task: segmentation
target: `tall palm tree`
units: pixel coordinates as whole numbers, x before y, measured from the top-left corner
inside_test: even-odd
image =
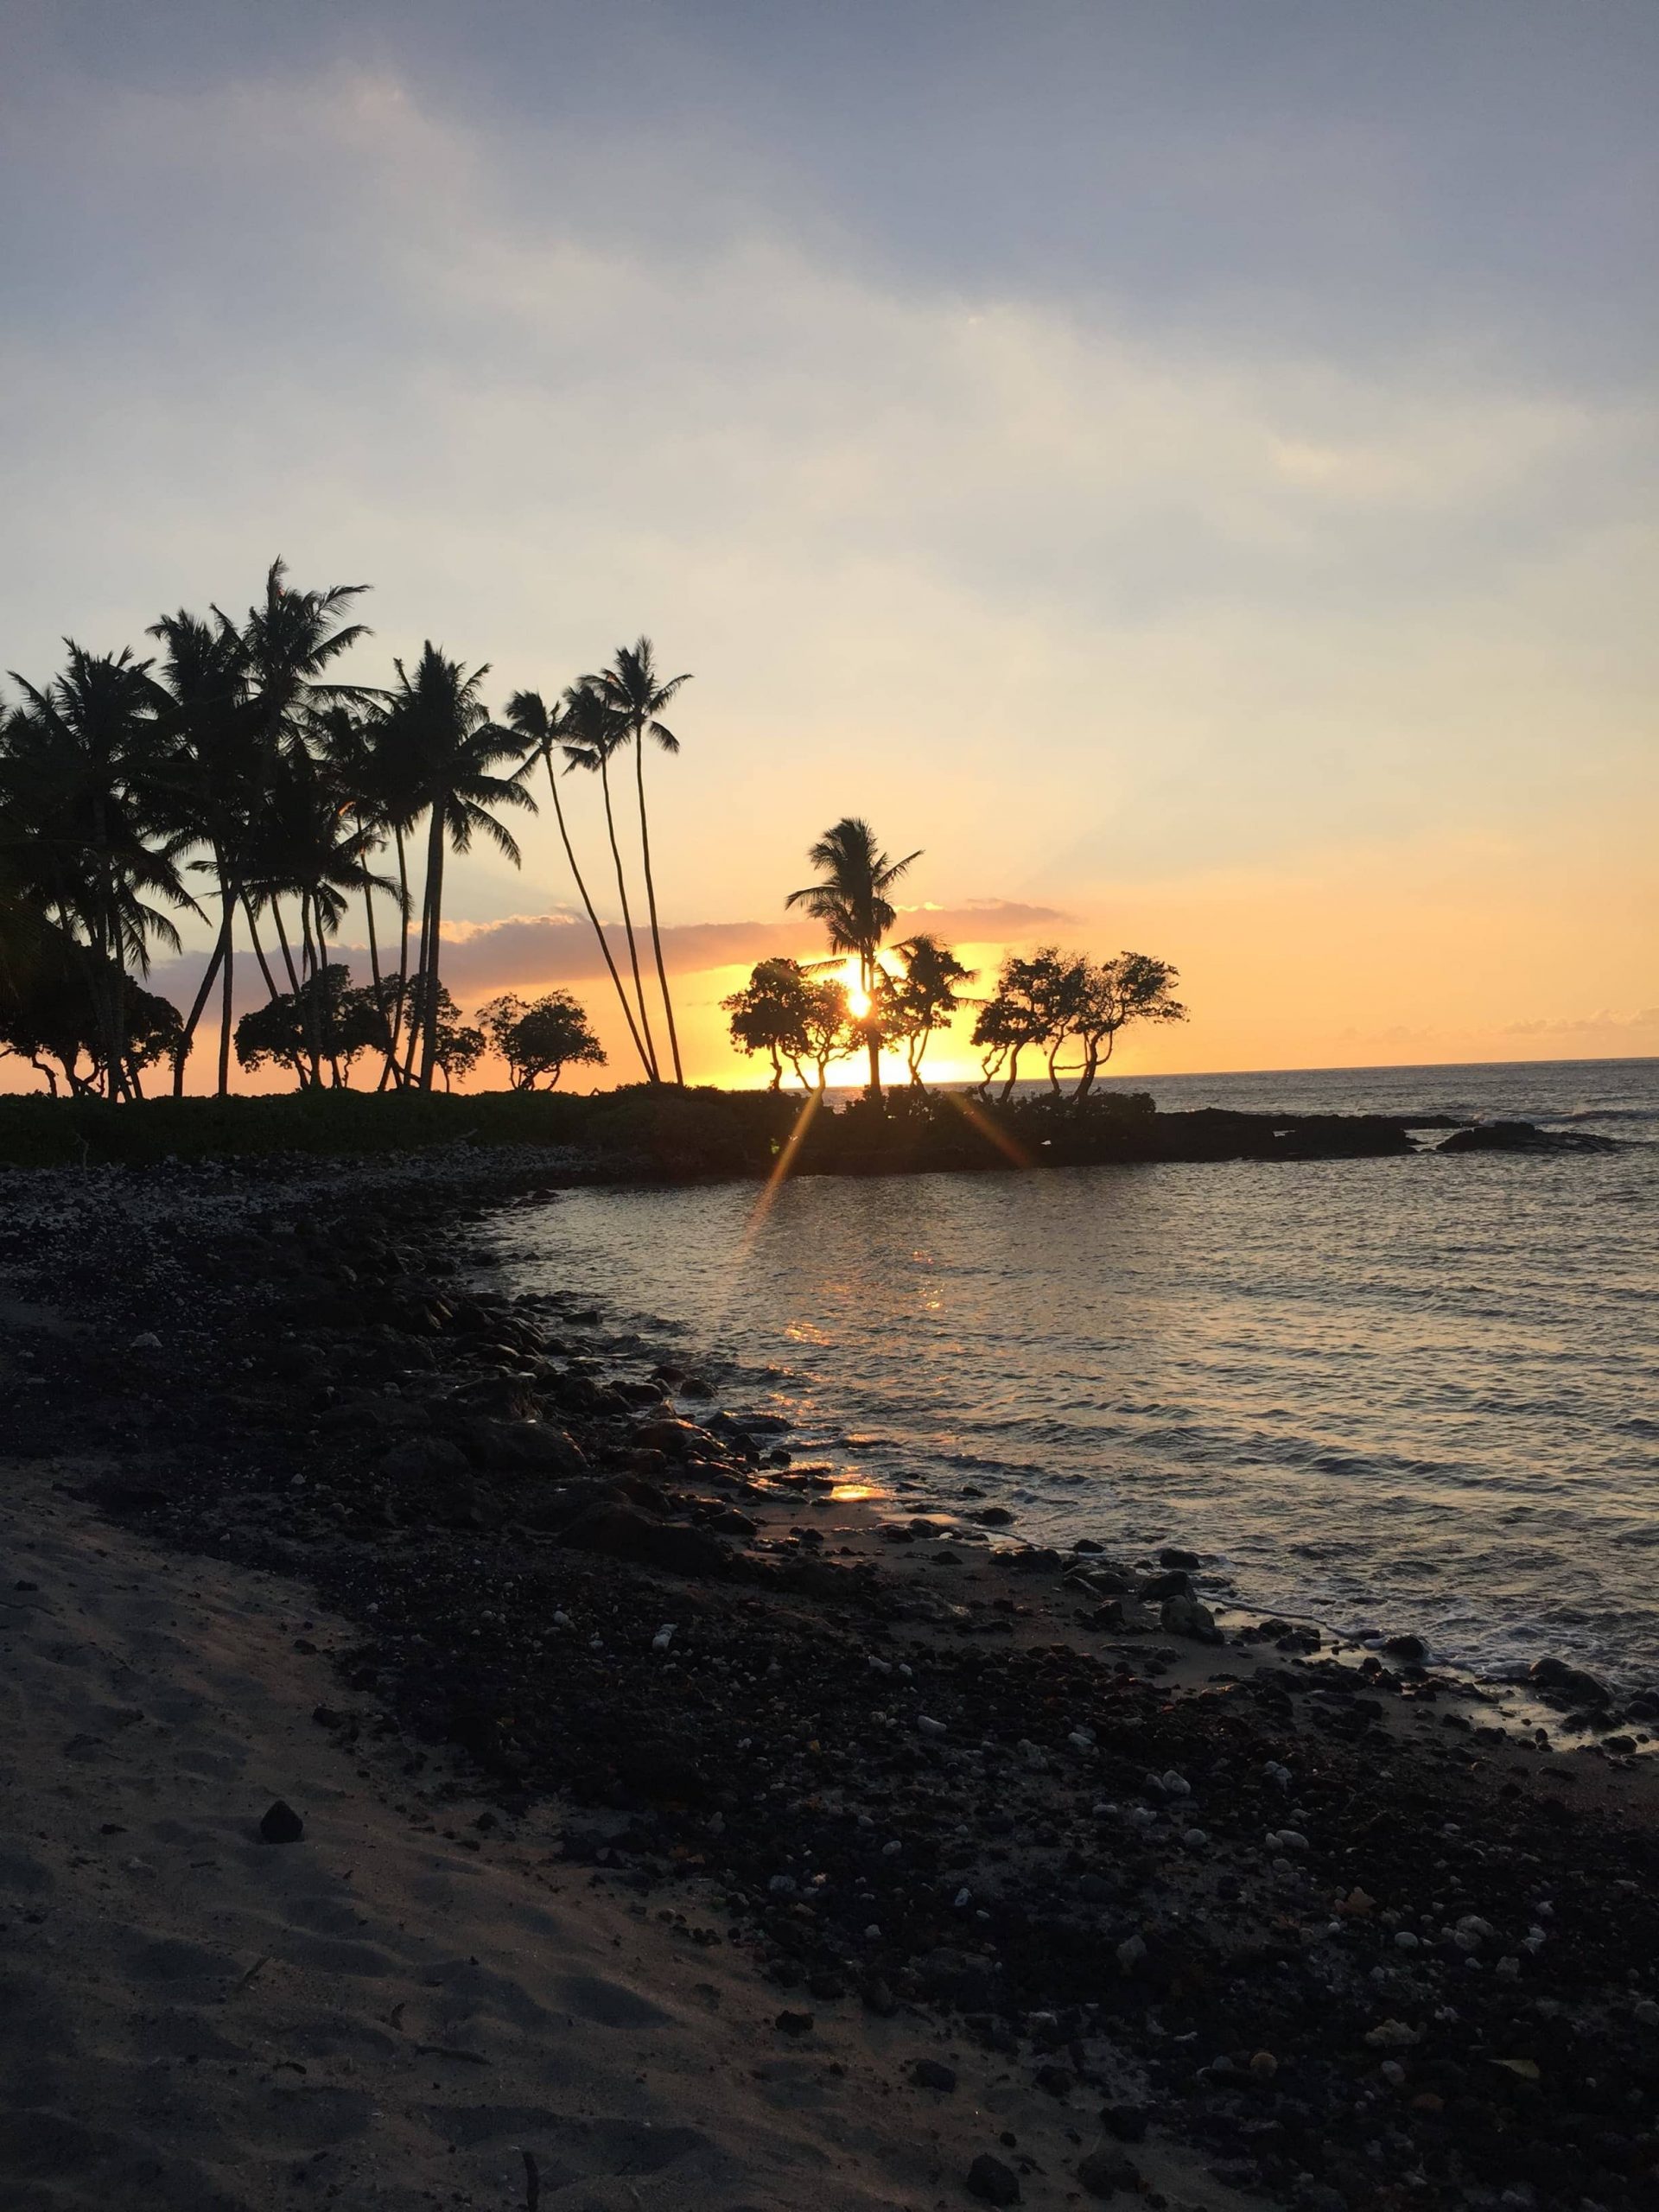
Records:
[[[174,1095],[182,1094],[187,1058],[216,976],[223,981],[216,1087],[221,1097],[228,1093],[234,979],[234,920],[241,893],[245,842],[266,777],[266,752],[257,734],[250,704],[242,641],[233,624],[219,613],[210,622],[183,610],[159,618],[147,633],[162,642],[162,677],[171,702],[166,721],[170,751],[165,775],[175,818],[211,855],[192,865],[213,874],[219,899],[220,925],[211,957],[184,1025],[173,1070]]]
[[[403,819],[409,802],[397,772],[397,749],[388,740],[386,715],[383,706],[337,700],[312,715],[310,735],[326,779],[340,809],[350,815],[359,836],[360,858],[392,832],[399,870],[395,892],[401,923],[402,964],[396,1006],[391,1006],[381,963],[375,907],[375,890],[391,887],[363,867],[360,877],[374,1004],[386,1036],[387,1052],[381,1088],[395,1071],[397,1046],[396,1031],[407,985],[408,891]]]
[[[565,691],[563,746],[569,763],[597,773],[601,780],[607,831],[633,982],[638,1020],[637,1040],[642,1042],[642,1054],[650,1084],[660,1081],[660,1070],[645,999],[625,874],[616,833],[608,772],[609,760],[627,740],[627,728],[593,680],[586,680]]]
[[[350,647],[371,633],[364,624],[343,620],[353,601],[370,588],[363,585],[339,586],[302,592],[288,588],[286,563],[278,556],[267,572],[264,601],[251,607],[239,631],[245,674],[258,730],[271,746],[290,751],[303,744],[310,711],[333,699],[360,696],[360,689],[327,679],[327,672]],[[213,611],[222,622],[227,620],[216,607]]]
[[[0,789],[10,857],[31,895],[78,947],[102,1052],[105,1092],[111,1098],[130,1091],[123,1060],[130,964],[147,973],[151,938],[178,948],[178,931],[154,899],[179,910],[194,907],[176,864],[190,835],[169,826],[161,784],[168,696],[130,651],[99,657],[66,639],[69,659],[66,671],[42,690],[12,672],[25,702],[7,723]]]
[[[880,986],[880,948],[898,915],[887,895],[920,854],[920,849],[896,861],[879,848],[872,827],[860,817],[842,817],[809,849],[808,861],[818,871],[820,880],[787,894],[785,906],[802,906],[826,928],[832,950],[854,953],[858,958],[861,989],[867,1001],[874,1001]],[[865,1020],[871,1095],[880,1099],[880,1027],[873,1003]]]
[[[552,756],[556,747],[563,751],[569,723],[569,708],[557,703],[550,710],[539,692],[520,691],[508,702],[506,721],[543,760],[558,829],[572,874],[648,1079],[654,1071],[625,988],[576,858],[563,808]],[[565,772],[581,764],[565,754]]]
[[[690,677],[689,674],[662,678],[656,669],[652,639],[641,634],[632,647],[618,647],[612,665],[584,682],[597,690],[613,712],[618,715],[633,743],[642,858],[655,963],[664,1004],[676,1083],[683,1085],[683,1075],[661,944],[652,872],[643,770],[645,741],[648,735],[666,753],[677,754],[680,742],[659,717]]]
[[[411,793],[429,818],[419,966],[421,1052],[419,1085],[429,1090],[435,1062],[445,851],[467,852],[476,832],[486,836],[514,866],[522,865],[518,844],[490,809],[505,805],[536,811],[536,802],[520,779],[528,761],[523,736],[492,721],[479,695],[488,665],[468,671],[428,641],[411,676],[401,661],[394,661],[396,682],[387,698],[388,733],[404,754]],[[514,773],[505,778],[493,772],[505,761],[514,764]]]

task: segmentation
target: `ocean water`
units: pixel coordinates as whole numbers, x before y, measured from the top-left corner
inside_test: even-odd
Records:
[[[758,1221],[754,1185],[580,1192],[501,1222],[517,1287],[575,1287],[718,1377],[725,1402],[784,1414],[797,1425],[791,1444],[918,1509],[976,1490],[1014,1510],[1018,1535],[1045,1541],[1093,1535],[1117,1552],[1179,1541],[1215,1560],[1248,1604],[1293,1611],[1342,1630],[1423,1632],[1439,1657],[1502,1678],[1556,1650],[1630,1683],[1659,1681],[1659,1059],[1117,1080],[1113,1087],[1150,1090],[1160,1104],[1513,1116],[1616,1138],[1610,1153],[1111,1167],[789,1183]]]

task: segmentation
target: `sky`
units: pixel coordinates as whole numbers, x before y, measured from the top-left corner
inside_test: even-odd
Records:
[[[1659,1052],[1656,218],[1659,15],[1647,0],[0,0],[0,664],[41,680],[68,632],[95,650],[134,643],[163,607],[247,605],[279,551],[299,584],[371,582],[362,681],[432,639],[492,671],[486,696],[560,688],[643,631],[687,684],[672,716],[682,753],[650,762],[659,896],[693,1074],[732,1077],[718,1002],[766,952],[812,948],[782,903],[828,823],[861,813],[912,868],[904,927],[941,926],[986,970],[1013,944],[1147,950],[1177,964],[1192,1020],[1122,1042],[1125,1072]],[[446,965],[458,998],[568,982],[620,1052],[549,815],[524,825],[523,870],[480,854],[451,871]],[[604,847],[584,778],[575,831],[597,876]],[[186,991],[190,958],[155,981]],[[958,1039],[939,1071],[971,1071]]]

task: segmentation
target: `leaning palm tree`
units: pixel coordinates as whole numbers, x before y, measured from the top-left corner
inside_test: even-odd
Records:
[[[429,814],[419,970],[420,1088],[429,1090],[436,1061],[443,880],[446,850],[467,853],[475,832],[486,836],[515,867],[522,864],[518,844],[490,809],[506,805],[536,811],[536,802],[520,779],[528,763],[524,737],[491,721],[479,696],[487,665],[468,671],[428,641],[412,674],[395,660],[396,682],[387,697],[388,734],[402,751],[417,810]],[[513,763],[514,773],[505,778],[493,772],[505,762]]]
[[[634,987],[638,1026],[636,1033],[650,1084],[660,1081],[660,1071],[643,991],[637,946],[624,869],[616,833],[608,772],[610,759],[627,740],[627,727],[591,679],[568,689],[564,696],[562,745],[569,762],[598,774],[601,785],[607,833]]]
[[[879,848],[871,825],[859,817],[842,817],[809,849],[808,859],[819,874],[820,880],[787,894],[785,906],[802,906],[826,928],[832,950],[854,953],[858,959],[861,990],[867,1001],[874,1002],[883,978],[879,958],[880,944],[898,917],[887,894],[920,855],[919,849],[896,861]],[[870,1092],[877,1100],[881,1096],[880,1027],[873,1002],[864,1020],[868,1057]]]
[[[68,639],[66,672],[42,689],[12,673],[25,702],[6,724],[0,791],[10,858],[29,895],[68,936],[84,972],[101,1056],[106,1095],[112,1098],[130,1092],[123,1053],[130,967],[147,973],[152,937],[176,950],[179,933],[155,899],[177,910],[195,908],[179,874],[178,859],[192,838],[169,824],[160,779],[165,753],[166,694],[127,649],[115,656],[92,654]]]
[[[562,804],[553,760],[555,748],[563,749],[569,727],[569,709],[556,703],[550,710],[539,693],[525,690],[513,695],[505,713],[508,724],[543,761],[559,832],[576,887],[616,992],[633,1042],[649,1080],[654,1071],[603,928],[578,863]],[[565,755],[565,772],[580,763]]]
[[[689,673],[664,678],[657,672],[652,640],[642,634],[632,647],[619,647],[610,666],[583,682],[595,689],[623,724],[633,745],[643,867],[655,963],[664,1009],[676,1084],[683,1084],[683,1075],[663,953],[654,889],[643,768],[645,742],[647,735],[667,753],[677,754],[680,741],[659,718],[689,677]]]

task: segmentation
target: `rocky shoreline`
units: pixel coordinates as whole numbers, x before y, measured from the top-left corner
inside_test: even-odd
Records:
[[[959,2130],[938,2202],[1159,2200],[1146,2144],[1197,2145],[1218,2190],[1315,2212],[1448,2204],[1634,2212],[1659,2177],[1659,1826],[1636,1734],[1605,1728],[1602,1751],[1552,1753],[1412,1649],[1334,1653],[1294,1623],[1214,1621],[1198,1558],[1002,1549],[994,1509],[903,1520],[837,1495],[834,1469],[797,1465],[776,1432],[636,1340],[612,1338],[578,1285],[509,1300],[493,1281],[487,1224],[579,1164],[531,1148],[351,1162],[283,1161],[14,1176],[1,1241],[7,1456],[75,1465],[77,1493],[155,1541],[303,1582],[357,1631],[314,1725],[340,1745],[404,1745],[412,1776],[444,1745],[461,1751],[493,1800],[480,1849],[557,1800],[564,1861],[684,1923],[690,1942],[742,1954],[777,1992],[776,2033],[807,2050],[831,2020],[918,2016],[942,2038],[925,2088],[948,2113],[965,2050],[1052,2099],[1071,2164],[1039,2168],[1027,2141]],[[1539,1689],[1611,1719],[1582,1681]]]

